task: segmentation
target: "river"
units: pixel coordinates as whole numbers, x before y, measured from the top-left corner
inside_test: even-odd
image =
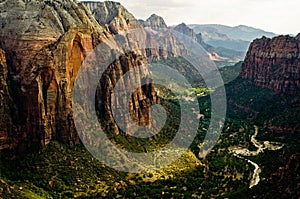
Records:
[[[254,125],[255,131],[254,135],[251,136],[251,141],[253,144],[257,149],[256,151],[250,151],[250,150],[246,148],[236,147],[232,147],[228,149],[237,157],[246,161],[251,164],[255,167],[253,173],[249,186],[249,188],[251,188],[257,185],[260,181],[260,177],[261,169],[258,164],[244,157],[247,156],[256,156],[262,153],[266,150],[280,150],[283,146],[283,144],[276,142],[263,141],[262,143],[256,139],[256,137],[258,134],[258,127]]]

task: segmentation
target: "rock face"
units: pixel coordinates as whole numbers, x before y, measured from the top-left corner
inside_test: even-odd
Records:
[[[283,36],[278,36],[271,39],[264,37],[254,40],[250,46],[248,51],[243,65],[240,72],[240,76],[244,79],[252,80],[257,86],[265,87],[280,93],[293,94],[299,93],[300,89],[300,55],[299,51],[300,45],[300,37]]]
[[[140,20],[138,21],[145,27],[149,27],[155,29],[159,29],[159,28],[161,29],[168,28],[163,18],[155,14],[152,14],[146,21]]]
[[[18,1],[4,1],[1,5],[1,14],[2,28],[0,32],[0,44],[7,54],[7,59],[9,72],[11,83],[12,97],[17,109],[15,116],[17,118],[15,122],[22,134],[18,139],[19,142],[24,143],[24,147],[32,144],[47,145],[53,138],[69,144],[79,143],[72,119],[71,101],[73,83],[85,55],[88,51],[93,49],[92,32],[99,33],[102,31],[100,26],[93,26],[97,22],[92,21],[93,18],[87,16],[87,12],[82,5],[77,4],[72,1],[32,1],[28,2]]]
[[[6,128],[1,126],[0,133],[0,139],[12,140],[12,145],[16,145],[19,150],[35,145],[45,146],[52,140],[57,140],[69,144],[76,144],[80,142],[74,125],[72,107],[72,93],[75,80],[83,61],[89,52],[93,50],[97,44],[112,35],[114,31],[106,29],[108,25],[99,24],[88,9],[81,3],[77,3],[71,0],[50,0],[44,1],[34,0],[25,2],[21,0],[15,1],[1,1],[0,8],[0,46],[6,53],[8,73],[13,102],[16,106],[15,110],[11,109],[17,131],[7,136]],[[133,114],[138,111],[146,112],[142,109],[149,107],[149,103],[154,101],[155,96],[154,87],[150,84],[147,88],[137,93],[132,103],[136,104]],[[137,62],[129,55],[128,60],[112,70],[118,70],[122,69],[124,73],[130,69],[137,66]],[[112,24],[116,24],[119,15],[115,17],[114,13],[108,13],[103,22]],[[105,91],[97,96],[97,100],[105,103],[105,99],[101,97],[110,95]],[[1,87],[5,87],[5,72],[1,76]],[[145,99],[145,96],[154,96],[150,99],[143,103],[134,100]],[[126,24],[120,23],[115,29],[126,29]],[[119,71],[112,71],[111,75]],[[4,118],[2,123],[9,119]],[[1,69],[5,68],[1,63]],[[1,99],[1,103],[7,103]],[[109,20],[111,14],[113,19]],[[0,114],[3,114],[3,107]],[[141,119],[146,120],[147,116]],[[106,107],[105,111],[110,111]]]
[[[11,144],[11,140],[10,140],[12,132],[15,130],[13,124],[10,110],[11,110],[12,101],[9,95],[7,83],[7,68],[5,55],[4,51],[0,49],[0,150],[5,149],[3,148],[8,148],[12,147]]]

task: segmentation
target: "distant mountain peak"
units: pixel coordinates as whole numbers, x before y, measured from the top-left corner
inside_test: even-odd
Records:
[[[190,29],[192,28],[190,28],[183,22],[176,26],[177,27],[185,27]]]
[[[162,17],[155,14],[152,14],[146,21],[140,20],[138,21],[145,27],[150,27],[155,29],[160,28],[167,28],[167,26],[163,18]]]
[[[154,12],[148,19],[153,18],[161,18],[162,20],[162,17],[158,15],[157,16]]]
[[[188,27],[185,23],[182,23],[178,25],[173,28],[174,30],[179,32],[183,34],[188,36],[194,40],[197,41],[197,36],[194,30]]]
[[[183,32],[181,31],[185,31],[194,32],[192,33],[196,34],[194,30],[188,26],[187,26],[184,22],[174,27],[174,30],[180,31]]]

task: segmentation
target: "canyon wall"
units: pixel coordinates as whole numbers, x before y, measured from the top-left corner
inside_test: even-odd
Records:
[[[240,72],[240,76],[244,79],[252,80],[257,86],[265,87],[280,93],[293,94],[299,94],[300,88],[300,50],[300,37],[283,36],[279,36],[271,39],[264,37],[263,38],[254,40],[250,46]]]
[[[6,54],[6,64],[1,50],[1,71],[7,70],[8,81],[5,72],[1,72],[1,94],[1,101],[4,105],[1,109],[0,114],[5,114],[9,112],[8,118],[2,117],[0,123],[0,149],[11,145],[20,152],[29,147],[36,146],[44,146],[54,139],[67,144],[76,144],[80,142],[73,120],[72,103],[72,94],[75,81],[81,66],[86,57],[100,42],[113,37],[114,32],[108,29],[106,24],[99,24],[90,11],[84,4],[70,0],[24,1],[20,0],[16,1],[1,1],[0,8],[0,24],[2,28],[0,32],[0,46]],[[148,107],[157,100],[153,85],[149,84],[146,89],[140,89],[132,99],[131,103],[135,104],[134,110],[131,110],[133,117],[142,123],[146,123]],[[121,72],[116,70],[120,70],[124,73],[138,65],[137,57],[146,63],[146,58],[138,52],[131,52],[126,61],[119,63],[117,59],[111,67],[111,72],[108,79],[115,84],[113,74]],[[106,104],[110,90],[102,89],[96,97],[102,104]],[[8,100],[5,81],[9,82],[9,90],[13,107],[5,108]],[[9,129],[5,123],[9,124],[11,114],[13,124]],[[110,116],[110,109],[104,107],[104,111]],[[146,113],[142,118],[138,112]],[[116,30],[123,27],[115,26]],[[117,129],[112,133],[119,133]]]

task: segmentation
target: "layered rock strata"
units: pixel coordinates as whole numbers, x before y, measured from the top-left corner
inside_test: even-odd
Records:
[[[300,88],[300,50],[300,37],[282,36],[271,38],[262,37],[261,39],[257,39],[252,42],[246,56],[244,63],[241,68],[240,75],[243,79],[247,79],[252,81],[258,86],[265,87],[280,93],[293,94],[299,94]]]
[[[72,103],[72,94],[76,78],[83,62],[87,56],[100,42],[113,37],[114,32],[105,25],[97,22],[88,8],[83,4],[71,0],[23,1],[11,1],[7,0],[0,3],[0,21],[1,25],[0,36],[0,47],[5,51],[7,63],[9,88],[13,104],[15,105],[15,110],[11,109],[14,124],[17,128],[16,132],[9,134],[1,133],[1,139],[10,140],[10,144],[18,146],[22,150],[31,146],[44,146],[54,139],[69,144],[76,144],[80,143],[73,120]],[[143,117],[135,112],[141,112],[145,113],[148,108],[155,101],[156,95],[153,87],[150,83],[147,88],[136,93],[136,97],[133,97],[131,102],[136,106],[131,110],[133,117],[138,115],[137,121],[142,120],[141,124],[147,123],[148,115]],[[125,57],[126,61],[116,64],[112,64],[112,69],[108,79],[115,83],[114,73],[126,72],[132,68],[136,67],[138,63],[132,56],[137,56],[142,60],[146,59],[137,51]],[[107,89],[95,97],[105,105],[109,93]],[[105,107],[106,114],[110,116],[110,110]],[[6,128],[1,126],[0,132],[6,132]],[[115,26],[116,31],[125,27]],[[5,87],[4,81],[1,81],[1,87]],[[0,103],[6,103],[2,99]],[[146,100],[148,96],[153,97]],[[117,130],[112,132],[118,134]],[[114,63],[119,63],[117,59]],[[125,42],[129,42],[128,38]]]

